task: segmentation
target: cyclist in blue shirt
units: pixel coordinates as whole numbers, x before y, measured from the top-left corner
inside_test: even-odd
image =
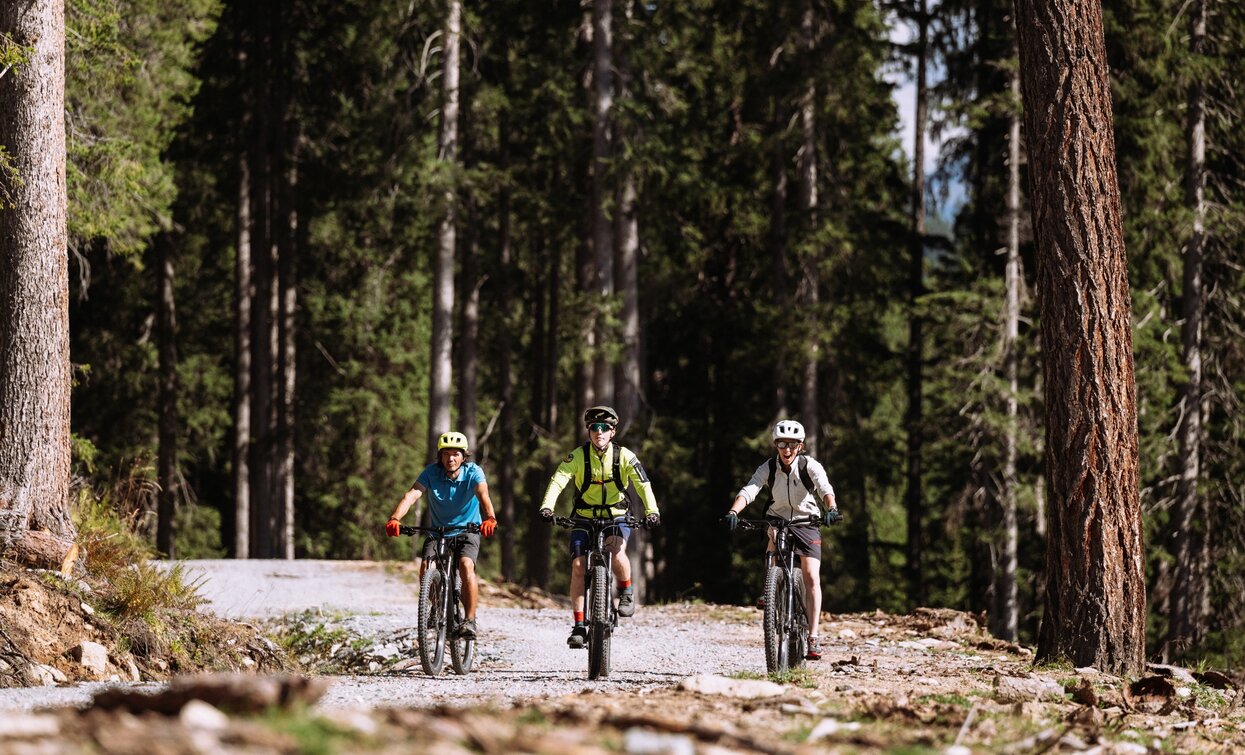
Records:
[[[400,536],[400,520],[422,496],[428,495],[432,527],[453,528],[475,523],[480,525],[480,533],[464,533],[467,541],[462,547],[459,567],[463,585],[462,596],[467,619],[460,629],[460,636],[474,638],[476,634],[476,611],[478,600],[478,583],[475,571],[475,563],[480,550],[481,536],[490,537],[496,529],[497,522],[483,469],[475,463],[466,461],[468,453],[467,439],[463,434],[451,431],[442,434],[438,441],[438,461],[426,467],[395,508],[386,525],[386,533],[392,537]],[[420,574],[421,580],[435,545],[425,537]]]

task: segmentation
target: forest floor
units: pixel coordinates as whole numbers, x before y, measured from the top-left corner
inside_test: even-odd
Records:
[[[412,640],[415,601],[412,574],[406,565],[341,562],[186,562],[186,571],[204,575],[199,587],[217,630],[199,632],[220,651],[181,651],[178,670],[148,650],[141,655],[50,576],[14,570],[0,571],[0,673],[33,659],[65,677],[0,691],[0,752],[554,752],[713,753],[736,752],[1228,752],[1245,750],[1245,703],[1238,678],[1154,665],[1143,679],[1128,680],[1072,667],[1034,666],[1031,650],[991,638],[971,614],[923,608],[912,615],[823,615],[824,658],[780,678],[766,678],[759,609],[705,604],[646,605],[620,627],[613,643],[613,671],[603,680],[586,680],[586,653],[565,647],[568,615],[562,599],[509,585],[483,585],[478,659],[471,675],[428,677],[420,668]],[[107,650],[102,670],[78,659],[84,633]],[[247,672],[243,676],[171,676],[197,668]],[[255,674],[276,664],[301,673],[301,677]],[[282,646],[273,652],[264,634]]]

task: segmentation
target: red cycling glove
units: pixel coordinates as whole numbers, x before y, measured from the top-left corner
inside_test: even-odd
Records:
[[[385,529],[388,536],[393,537],[398,537],[400,534],[400,522],[396,519],[390,519],[386,524]]]
[[[480,526],[480,531],[484,538],[492,537],[498,523],[494,517],[490,517],[482,522]]]

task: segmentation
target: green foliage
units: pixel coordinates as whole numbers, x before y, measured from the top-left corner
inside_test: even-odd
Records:
[[[180,563],[165,568],[152,562],[155,554],[147,540],[136,533],[133,502],[120,500],[121,489],[98,497],[87,489],[79,493],[74,509],[74,518],[90,578],[101,586],[93,595],[93,601],[118,622],[139,619],[154,622],[167,611],[194,610],[204,601],[198,593],[199,581],[189,579]]]

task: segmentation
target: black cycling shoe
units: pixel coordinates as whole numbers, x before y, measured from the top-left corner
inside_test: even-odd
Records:
[[[583,649],[586,644],[587,633],[586,626],[578,624],[573,626],[571,634],[568,638],[567,642],[569,649]]]
[[[620,592],[617,610],[619,616],[628,618],[633,616],[635,612],[634,596],[632,592]]]
[[[468,619],[458,626],[458,636],[465,639],[476,639],[477,628],[475,619]]]

